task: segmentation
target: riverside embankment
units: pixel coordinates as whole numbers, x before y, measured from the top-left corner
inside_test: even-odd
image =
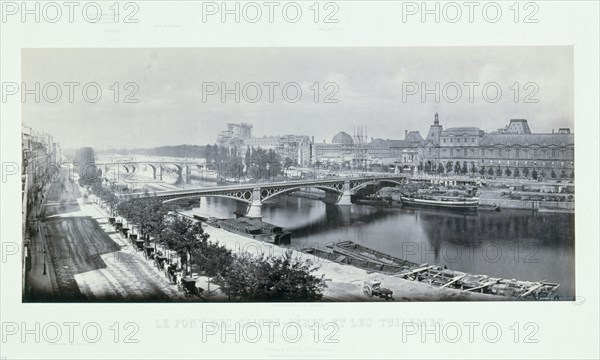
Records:
[[[207,227],[206,232],[210,234],[210,239],[220,243],[237,253],[248,253],[256,255],[263,255],[283,256],[287,252],[291,252],[291,257],[312,261],[319,269],[312,274],[319,276],[323,275],[326,280],[327,286],[324,292],[324,299],[334,301],[386,301],[383,299],[366,297],[363,293],[363,286],[365,281],[377,280],[382,282],[382,286],[393,290],[395,301],[447,301],[476,300],[480,301],[501,300],[507,299],[483,294],[464,292],[452,289],[434,287],[420,283],[408,281],[397,277],[378,273],[373,273],[347,265],[339,264],[310,255],[289,247],[281,247],[255,240],[214,227]]]

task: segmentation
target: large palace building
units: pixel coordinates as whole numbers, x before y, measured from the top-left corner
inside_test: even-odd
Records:
[[[257,149],[272,150],[276,153],[283,159],[288,158],[297,163],[306,166],[310,164],[311,158],[311,147],[312,141],[308,136],[298,135],[269,136],[257,137],[252,136],[253,125],[246,123],[228,123],[228,129],[221,132],[216,139],[219,146],[227,147],[229,151],[235,153],[239,156],[243,156],[247,149]]]
[[[527,168],[550,173],[553,169],[558,175],[565,171],[568,175],[574,169],[574,137],[569,128],[561,128],[557,132],[547,133],[532,133],[526,119],[512,119],[506,127],[494,132],[486,134],[483,130],[475,127],[461,127],[449,128],[444,130],[436,113],[432,124],[425,140],[418,146],[419,160],[434,166],[440,163],[444,164],[449,161],[469,164],[469,169],[473,165],[477,168],[484,167],[519,168]]]
[[[374,164],[384,165],[409,171],[415,171],[421,163],[426,168],[438,169],[441,165],[446,168],[448,162],[459,163],[463,168],[466,163],[467,169],[495,168],[508,168],[512,171],[525,168],[550,175],[553,169],[557,176],[570,175],[574,168],[574,136],[567,127],[551,133],[532,133],[526,119],[512,119],[506,127],[490,133],[476,127],[456,127],[444,129],[437,113],[425,139],[416,131],[405,131],[405,138],[401,140],[369,138],[361,126],[354,130],[354,136],[342,131],[335,135],[330,142],[314,142],[314,137],[295,135],[252,137],[252,124],[228,124],[228,129],[220,133],[217,141],[219,145],[227,147],[241,156],[249,148],[272,149],[284,159],[289,158],[304,166],[318,164],[337,164],[353,167],[364,167]]]

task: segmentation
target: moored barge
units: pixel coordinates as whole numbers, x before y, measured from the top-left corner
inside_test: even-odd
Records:
[[[560,284],[544,281],[526,281],[491,277],[486,275],[476,275],[448,269],[440,266],[427,264],[416,264],[369,248],[349,241],[342,241],[327,247],[327,250],[312,248],[303,249],[303,252],[336,262],[350,265],[367,270],[395,276],[408,280],[420,282],[432,286],[442,288],[449,288],[469,292],[474,292],[521,299],[558,299],[557,291]]]
[[[258,219],[243,217],[235,219],[217,219],[211,218],[206,224],[216,227],[254,239],[272,243],[276,245],[286,245],[291,243],[291,233],[278,226],[264,222]]]
[[[465,210],[477,210],[479,205],[479,198],[472,197],[472,198],[437,196],[401,196],[401,201],[403,205],[423,207],[429,207],[446,209]]]

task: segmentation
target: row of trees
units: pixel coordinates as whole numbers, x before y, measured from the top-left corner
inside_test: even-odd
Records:
[[[503,168],[499,165],[495,167],[491,166],[487,167],[483,166],[478,167],[472,162],[470,166],[465,162],[461,163],[459,162],[453,163],[449,161],[445,164],[441,163],[435,164],[430,161],[424,162],[426,163],[420,162],[417,168],[419,173],[436,174],[445,174],[465,175],[469,174],[474,175],[478,174],[481,175],[514,177],[516,178],[523,177],[536,179],[540,176],[545,177],[548,175],[544,169],[539,174],[537,170],[531,170],[527,167],[512,169],[508,167]],[[562,170],[558,174],[553,168],[549,174],[551,178],[574,178],[574,172],[567,173],[567,170]]]
[[[258,149],[252,148],[247,149],[244,158],[244,163],[246,171],[246,176],[258,179],[270,179],[278,176],[282,174],[283,169],[281,157],[271,149],[265,150],[259,147]],[[293,165],[292,159],[288,159],[288,163],[283,165]]]
[[[224,247],[210,241],[210,236],[204,230],[200,223],[181,216],[169,216],[168,210],[164,208],[160,200],[152,198],[134,198],[110,205],[116,215],[122,216],[128,223],[136,228],[146,243],[152,241],[176,252],[181,257],[183,277],[194,270],[210,278],[221,287],[221,291],[233,301],[316,301],[322,298],[325,282],[324,278],[312,274],[316,269],[309,260],[292,259],[287,252],[285,257],[263,256],[258,257],[245,254],[235,254]],[[97,195],[103,199],[111,200],[110,189],[94,186],[93,190],[98,191]]]
[[[101,175],[98,170],[95,163],[95,157],[93,148],[89,147],[82,147],[77,150],[74,157],[74,165],[76,166],[75,170],[79,176],[79,181],[80,186],[87,186],[92,185],[100,181]]]
[[[287,163],[276,153],[271,149],[267,150],[260,148],[248,148],[245,153],[244,157],[238,156],[238,149],[225,147],[216,145],[206,145],[205,150],[205,155],[208,166],[217,171],[221,177],[238,179],[242,177],[249,177],[259,179],[270,179],[281,175],[283,170],[284,165],[292,166],[293,162],[289,158]]]
[[[236,254],[224,247],[210,241],[209,233],[205,233],[201,223],[181,216],[171,216],[160,200],[146,197],[121,200],[109,186],[103,186],[101,172],[96,168],[93,148],[86,147],[76,150],[74,161],[79,164],[77,169],[80,185],[86,187],[107,205],[112,216],[122,216],[132,226],[136,228],[140,236],[147,244],[151,241],[175,252],[180,256],[184,276],[194,269],[206,276],[213,278],[213,282],[219,284],[223,292],[233,301],[316,301],[322,298],[322,292],[326,287],[324,278],[312,274],[316,269],[309,260],[292,259],[287,252],[285,257],[252,256],[246,253]],[[248,175],[258,177],[267,174],[281,174],[281,159],[271,150],[249,149],[243,159],[232,155],[216,146],[206,148],[207,155],[214,162],[232,162],[246,166]]]

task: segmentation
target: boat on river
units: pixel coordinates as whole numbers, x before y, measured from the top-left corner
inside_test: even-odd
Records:
[[[291,243],[291,232],[288,231],[278,226],[264,222],[258,219],[244,217],[234,219],[219,219],[214,222],[222,229],[254,239],[272,243],[276,245],[286,245]]]
[[[439,288],[449,288],[467,292],[475,292],[499,296],[523,299],[558,299],[557,291],[559,284],[545,281],[526,281],[511,279],[498,278],[485,275],[476,275],[450,269],[436,265],[413,263],[349,241],[342,241],[328,246],[324,249],[312,248],[303,249],[302,251],[309,254],[339,263],[350,265],[370,271],[396,276],[411,281],[415,281]]]
[[[468,198],[466,197],[433,196],[424,195],[405,195],[401,196],[402,206],[410,206],[427,207],[448,209],[469,210],[477,210],[479,205],[479,198],[473,197]]]

